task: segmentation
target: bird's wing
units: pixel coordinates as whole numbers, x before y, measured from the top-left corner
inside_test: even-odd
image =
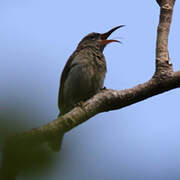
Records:
[[[64,102],[63,93],[64,85],[65,81],[68,76],[68,74],[71,68],[71,64],[74,58],[75,54],[74,52],[69,58],[65,65],[65,66],[61,75],[60,84],[59,92],[58,97],[58,104],[59,110],[63,111],[62,110],[62,106]]]
[[[64,87],[65,82],[68,76],[68,74],[71,69],[72,68],[78,64],[75,59],[79,58],[78,57],[79,52],[84,49],[88,48],[87,46],[85,47],[83,47],[79,49],[76,49],[72,55],[71,55],[66,63],[62,73],[61,75],[60,84],[59,92],[58,97],[58,105],[59,109],[61,112],[61,114],[63,114],[62,110],[64,102],[64,97],[63,93]],[[80,59],[84,59],[84,56],[80,58]]]

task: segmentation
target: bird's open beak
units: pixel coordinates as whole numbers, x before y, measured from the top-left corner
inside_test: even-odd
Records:
[[[101,34],[101,38],[100,43],[104,45],[108,44],[112,42],[119,42],[120,44],[120,41],[118,40],[112,40],[114,39],[107,40],[108,37],[116,30],[120,28],[125,26],[126,25],[122,25],[115,27],[108,31],[108,32]]]

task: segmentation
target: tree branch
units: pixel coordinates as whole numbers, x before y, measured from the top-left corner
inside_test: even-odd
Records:
[[[158,26],[157,32],[156,51],[156,71],[155,75],[158,76],[164,76],[166,77],[167,75],[171,76],[171,74],[173,71],[172,65],[170,62],[170,60],[168,50],[168,37],[170,29],[170,24],[171,24],[173,9],[175,0],[162,0],[158,2],[161,8],[160,11],[159,25]]]
[[[62,140],[64,133],[65,133],[73,128],[86,121],[97,114],[102,112],[114,110],[122,108],[141,101],[158,94],[180,87],[180,71],[174,72],[172,65],[170,61],[168,50],[168,38],[172,16],[174,3],[174,0],[157,0],[158,3],[161,9],[160,12],[160,18],[158,27],[157,31],[156,54],[156,69],[154,74],[150,80],[144,83],[128,89],[122,90],[115,90],[109,89],[103,90],[85,102],[80,106],[75,107],[73,110],[66,114],[41,127],[33,129],[27,132],[21,133],[9,138],[6,143],[3,152],[4,154],[2,166],[2,177],[7,177],[7,169],[9,169],[9,165],[7,165],[7,160],[9,156],[12,157],[17,153],[22,152],[22,148],[25,152],[28,150],[46,143],[50,144],[51,148],[55,151],[60,150],[60,143]],[[16,170],[12,171],[16,174],[21,170],[16,167]],[[9,151],[13,148],[13,152]],[[26,147],[26,150],[23,148]],[[13,158],[10,160],[13,161]]]

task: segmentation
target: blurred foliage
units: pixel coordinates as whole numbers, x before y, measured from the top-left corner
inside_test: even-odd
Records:
[[[8,107],[6,103],[5,102],[6,105],[0,113],[0,150],[2,151],[1,166],[0,173],[2,177],[3,175],[3,179],[11,180],[15,178],[19,173],[26,172],[32,173],[34,172],[47,171],[52,165],[55,159],[54,154],[52,154],[51,150],[49,150],[47,145],[46,144],[38,146],[36,144],[34,147],[32,143],[29,147],[29,143],[22,145],[24,146],[19,146],[19,143],[17,143],[15,134],[30,130],[32,125],[28,124],[28,118],[27,114],[29,114],[25,108],[17,106],[13,106],[10,103]],[[39,117],[34,118],[37,115],[33,114],[30,118],[32,118],[36,119]]]

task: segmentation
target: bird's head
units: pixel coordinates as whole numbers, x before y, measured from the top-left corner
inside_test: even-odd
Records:
[[[89,47],[93,47],[102,52],[103,52],[104,49],[106,45],[112,42],[120,42],[120,41],[112,39],[107,39],[112,33],[113,32],[118,29],[124,26],[125,25],[122,25],[115,27],[108,31],[108,32],[100,34],[101,33],[96,33],[94,32],[89,34],[82,39],[78,45],[78,48],[87,47],[87,46]]]

